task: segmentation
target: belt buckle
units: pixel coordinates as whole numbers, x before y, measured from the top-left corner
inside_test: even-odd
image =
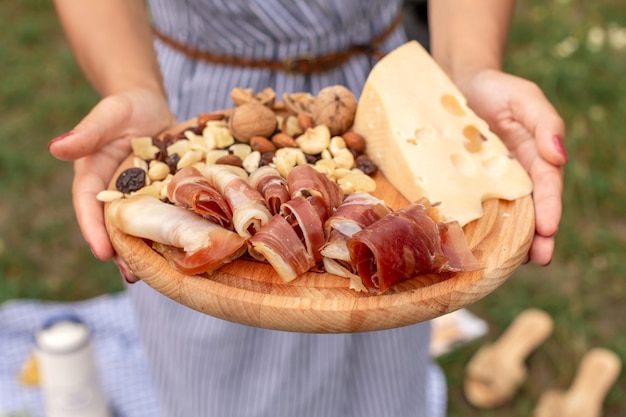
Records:
[[[304,55],[300,55],[296,56],[288,57],[283,60],[283,70],[288,74],[293,75],[297,73],[311,73],[313,68],[316,64],[316,57],[313,55],[308,54]]]

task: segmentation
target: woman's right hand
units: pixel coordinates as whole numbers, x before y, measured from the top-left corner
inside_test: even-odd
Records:
[[[116,169],[131,151],[130,139],[140,136],[155,136],[174,125],[176,120],[170,109],[166,100],[160,92],[144,89],[137,89],[120,94],[109,96],[101,100],[79,124],[70,132],[53,139],[47,147],[53,156],[61,160],[74,160],[74,175],[72,191],[73,205],[80,229],[96,259],[105,260],[113,258],[115,254],[104,225],[103,204],[96,199],[96,195],[107,188]],[[117,262],[122,274],[126,277],[124,266]]]

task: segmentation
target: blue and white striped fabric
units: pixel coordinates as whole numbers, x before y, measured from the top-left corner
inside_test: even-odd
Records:
[[[298,1],[288,0],[203,0],[189,0],[183,3],[173,0],[150,0],[154,24],[161,32],[178,41],[196,49],[234,56],[241,56],[277,60],[310,55],[322,55],[347,49],[350,45],[366,43],[389,27],[400,11],[401,2],[385,0],[343,0],[339,2],[332,0]],[[203,112],[231,107],[230,92],[235,87],[260,89],[273,86],[280,98],[284,92],[316,92],[327,85],[344,84],[358,95],[374,61],[368,56],[356,56],[344,66],[323,74],[311,76],[294,75],[266,70],[253,70],[195,61],[157,41],[157,47],[171,104],[180,120],[185,120]],[[400,27],[380,47],[385,53],[407,40],[404,31]]]
[[[273,417],[340,416],[422,416],[435,417],[444,414],[445,388],[439,373],[429,372],[429,323],[393,330],[360,334],[318,335],[270,331],[234,324],[199,314],[165,298],[140,282],[129,289],[136,310],[139,330],[153,375],[157,394],[165,416],[269,416]],[[402,2],[385,0],[312,0],[304,1],[282,0],[188,0],[183,3],[173,0],[150,0],[154,24],[163,33],[193,48],[223,54],[269,59],[281,59],[303,55],[319,55],[345,49],[353,44],[366,43],[388,27],[400,11]],[[373,62],[369,56],[356,56],[342,67],[320,75],[295,75],[220,65],[196,61],[157,41],[156,45],[171,105],[180,121],[201,113],[231,107],[230,92],[235,86],[257,90],[273,87],[279,96],[284,92],[316,92],[327,85],[344,84],[358,95]],[[401,27],[383,43],[383,51],[389,51],[407,40]]]

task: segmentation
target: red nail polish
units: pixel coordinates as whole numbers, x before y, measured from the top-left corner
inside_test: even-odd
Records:
[[[62,140],[63,139],[73,134],[75,132],[71,131],[66,133],[65,133],[54,138],[48,143],[48,149],[50,149],[51,145]]]
[[[558,135],[553,135],[553,140],[556,150],[564,157],[566,162],[568,161],[568,155],[566,149],[565,150],[563,139]]]

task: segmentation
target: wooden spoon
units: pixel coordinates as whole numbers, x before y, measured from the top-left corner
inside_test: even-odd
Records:
[[[503,404],[513,396],[521,383],[526,379],[527,371],[524,363],[527,356],[551,334],[553,327],[553,321],[547,313],[536,309],[527,309],[519,315],[497,341],[480,349],[474,356],[467,365],[464,389],[467,400],[473,405],[480,408],[492,408]]]
[[[595,348],[586,353],[581,362],[571,387],[568,391],[554,390],[547,391],[542,395],[534,412],[533,417],[600,417],[602,413],[602,405],[609,390],[619,375],[621,368],[621,361],[615,353],[603,348]]]

